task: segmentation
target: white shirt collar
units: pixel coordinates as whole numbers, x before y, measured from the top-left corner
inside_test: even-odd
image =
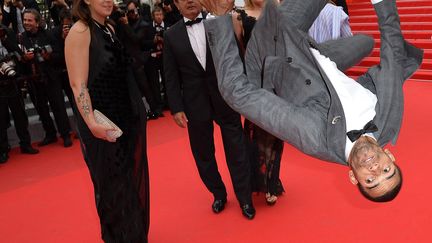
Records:
[[[193,21],[193,19],[189,19],[185,17],[183,17],[184,21],[185,22],[189,21]],[[202,13],[198,13],[200,14],[194,19],[199,18],[203,18],[203,17]]]

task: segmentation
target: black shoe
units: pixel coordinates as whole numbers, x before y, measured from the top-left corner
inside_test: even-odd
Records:
[[[154,115],[158,117],[164,117],[164,113],[163,115],[162,111],[158,111],[154,112]]]
[[[254,218],[256,211],[252,204],[243,204],[242,206],[241,204],[241,208],[243,216],[244,216],[248,219],[250,219],[250,220]]]
[[[152,111],[148,111],[147,114],[147,120],[153,120],[158,119],[158,116],[154,113]]]
[[[2,153],[4,152],[0,153],[0,164],[6,163],[7,162],[9,157],[8,158],[8,153],[6,152]]]
[[[227,202],[226,199],[215,199],[212,205],[212,209],[215,214],[219,213],[224,210],[226,202]]]
[[[65,136],[63,138],[63,143],[64,147],[71,147],[73,143],[72,142],[72,141],[69,135]]]
[[[39,144],[38,142],[38,146],[45,146],[49,144],[51,144],[57,142],[57,137],[45,137]]]
[[[39,150],[35,149],[30,145],[24,145],[26,146],[21,146],[20,149],[21,149],[21,153],[26,154],[35,154],[39,153]]]

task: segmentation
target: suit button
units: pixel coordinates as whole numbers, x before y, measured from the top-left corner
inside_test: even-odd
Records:
[[[287,63],[292,63],[292,57],[287,57],[286,60]]]
[[[341,118],[341,116],[335,116],[332,120],[331,124],[332,123],[334,125],[339,122],[339,121]]]
[[[310,79],[306,79],[305,81],[306,85],[311,85],[311,80]]]

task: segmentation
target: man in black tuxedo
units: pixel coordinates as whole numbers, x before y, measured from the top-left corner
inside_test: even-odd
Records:
[[[39,13],[39,8],[37,2],[34,0],[4,0],[3,2],[2,0],[3,19],[2,23],[6,26],[12,25],[12,29],[14,30],[16,34],[23,33],[25,30],[22,15],[25,9],[34,9],[38,11]]]
[[[187,127],[192,152],[197,165],[200,176],[207,188],[214,195],[213,212],[218,213],[224,209],[227,194],[226,189],[217,168],[214,152],[213,120],[220,126],[222,135],[226,158],[236,195],[245,218],[252,219],[255,215],[255,210],[252,204],[250,182],[250,167],[246,151],[245,137],[242,130],[240,115],[231,109],[222,98],[217,86],[217,80],[211,54],[206,41],[204,26],[201,20],[206,17],[198,0],[175,0],[174,2],[184,18],[179,21],[165,32],[163,58],[167,92],[169,105],[175,121],[181,127]]]

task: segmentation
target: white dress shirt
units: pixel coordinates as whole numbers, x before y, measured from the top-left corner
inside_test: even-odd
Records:
[[[311,37],[318,43],[322,43],[329,40],[341,38],[353,36],[350,28],[348,15],[343,11],[342,7],[327,3],[318,16],[310,28],[308,32]]]
[[[194,24],[191,26],[186,26],[190,43],[195,54],[195,55],[200,63],[204,70],[206,69],[206,42],[205,31],[203,21],[199,23]],[[203,18],[202,13],[201,13],[196,17],[199,18]],[[184,21],[186,22],[191,20],[185,17],[184,16]]]
[[[338,69],[336,64],[328,58],[324,56],[317,50],[311,47],[310,49],[313,55],[329,79],[336,91],[341,102],[345,116],[347,132],[353,130],[358,130],[363,129],[364,126],[376,116],[375,108],[377,101],[376,95],[346,75]],[[346,135],[346,142],[345,153],[347,161],[354,144]],[[371,133],[367,135],[374,137]]]

